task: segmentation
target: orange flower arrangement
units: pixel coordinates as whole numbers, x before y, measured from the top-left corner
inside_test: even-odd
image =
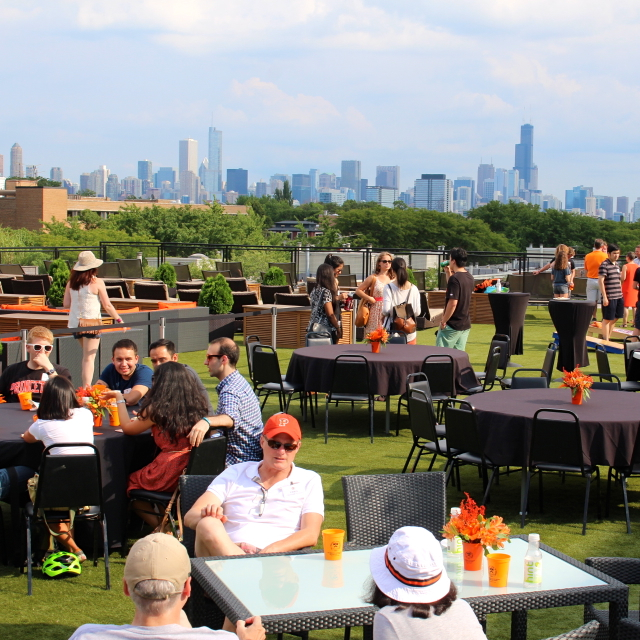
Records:
[[[0,405],[1,403],[5,403],[7,402],[3,395],[1,393],[0,396]]]
[[[81,405],[89,409],[95,417],[108,415],[109,400],[102,397],[103,392],[108,388],[103,385],[92,385],[94,386],[81,387],[76,390],[76,396]]]
[[[445,538],[452,539],[456,536],[460,536],[465,542],[478,542],[483,546],[485,555],[489,553],[488,549],[497,550],[503,548],[505,542],[509,542],[510,528],[503,522],[503,518],[495,515],[490,518],[485,518],[485,506],[479,507],[473,499],[465,492],[466,498],[460,504],[461,513],[456,516],[452,516],[449,522],[444,526],[442,533]]]
[[[590,394],[589,390],[593,383],[592,377],[580,371],[580,365],[577,365],[573,371],[569,372],[563,368],[563,383],[560,387],[566,387],[571,389],[572,396],[575,396],[581,389],[585,399],[589,399]]]
[[[365,341],[369,343],[375,342],[379,342],[385,344],[388,342],[389,336],[388,332],[381,326],[378,326],[376,329],[368,333],[365,337]]]

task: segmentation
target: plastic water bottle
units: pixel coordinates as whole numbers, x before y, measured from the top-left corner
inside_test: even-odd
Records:
[[[460,536],[456,536],[448,541],[448,549],[450,554],[460,554],[460,558],[463,551],[462,540]],[[450,516],[453,517],[460,515],[461,509],[457,507],[453,507],[450,511]]]
[[[536,533],[530,533],[528,537],[528,548],[524,560],[524,586],[534,587],[542,584],[542,554],[539,548],[540,535]]]
[[[497,279],[496,288],[496,292],[502,292],[502,288],[501,279]]]

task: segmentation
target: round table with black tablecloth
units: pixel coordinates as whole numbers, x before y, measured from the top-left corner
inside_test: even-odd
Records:
[[[330,392],[334,358],[340,355],[362,355],[366,357],[370,370],[371,388],[374,393],[387,396],[403,394],[406,390],[406,379],[408,375],[420,371],[424,358],[434,355],[448,355],[453,358],[455,383],[459,393],[479,384],[466,352],[454,349],[431,346],[390,344],[381,348],[380,353],[374,355],[369,344],[346,344],[339,345],[308,347],[295,350],[291,358],[285,380],[293,384],[302,384],[307,391]]]
[[[566,299],[555,299],[548,302],[549,313],[559,337],[559,347],[557,363],[557,370],[573,371],[578,366],[585,367],[589,365],[586,341],[587,332],[597,306],[594,301]]]
[[[510,355],[520,355],[524,353],[523,348],[523,336],[524,322],[530,296],[529,293],[506,292],[504,293],[489,293],[488,296],[494,319],[496,333],[509,336],[510,340]]]
[[[526,456],[525,446],[532,427],[534,413],[541,408],[561,409],[572,411],[579,417],[582,435],[585,463],[603,465],[628,465],[631,461],[640,425],[640,395],[621,391],[591,390],[591,397],[581,405],[572,405],[571,400],[571,390],[566,388],[534,389],[510,390],[477,394],[464,399],[475,408],[479,428],[485,440],[485,453],[495,464],[521,466]],[[558,418],[557,414],[542,415],[548,418]]]
[[[126,488],[129,474],[151,462],[155,455],[156,447],[150,431],[134,436],[129,436],[116,431],[114,427],[95,427],[94,443],[100,454],[104,504],[107,521],[109,542],[112,546],[121,542],[123,534],[127,503]],[[44,448],[41,442],[26,444],[20,435],[33,423],[33,412],[21,411],[19,403],[0,403],[0,469],[21,464],[37,470]]]

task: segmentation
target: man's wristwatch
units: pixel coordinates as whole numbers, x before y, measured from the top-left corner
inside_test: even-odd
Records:
[[[49,375],[52,375],[56,373],[55,369],[53,368],[51,368],[51,369],[47,371],[48,376]]]

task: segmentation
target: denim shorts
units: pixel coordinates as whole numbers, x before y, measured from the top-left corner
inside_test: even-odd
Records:
[[[569,288],[567,284],[554,284],[553,287],[553,293],[556,294],[561,295],[559,294],[567,295],[569,292]]]

